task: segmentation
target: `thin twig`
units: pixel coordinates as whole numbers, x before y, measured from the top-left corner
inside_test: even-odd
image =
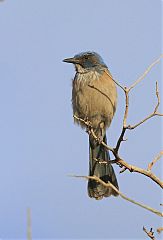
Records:
[[[100,142],[106,149],[112,151],[110,152],[114,152],[114,149],[109,146],[105,144],[106,143],[100,140],[99,139],[96,135],[92,127],[91,128],[91,124],[88,120],[84,120],[80,118],[75,115],[73,115],[74,119],[75,119],[85,124],[86,127],[88,127],[87,131],[90,136],[91,134],[96,141],[100,141]]]
[[[129,91],[132,89],[139,83],[143,80],[148,73],[153,67],[154,66],[160,62],[161,58],[163,58],[163,54],[161,54],[159,58],[154,61],[145,71],[133,84],[129,87]]]
[[[118,159],[117,161],[117,165],[118,164],[121,166],[125,167],[127,169],[131,172],[133,172],[138,173],[150,178],[152,180],[156,183],[162,188],[163,188],[163,182],[150,171],[146,170],[143,169],[133,165],[131,165],[126,162],[122,159]]]
[[[155,240],[154,233],[152,229],[152,227],[149,232],[148,232],[144,226],[143,225],[143,230],[148,236],[150,238],[153,240]]]
[[[156,113],[158,108],[160,104],[160,99],[158,86],[158,82],[156,80],[156,95],[158,102],[157,100],[157,104],[154,110],[154,113]]]
[[[119,86],[124,92],[124,87],[116,80],[111,76],[112,75],[108,73],[110,72],[104,70],[107,75],[114,81],[117,86]]]
[[[158,87],[158,83],[156,80],[156,91],[157,103],[154,109],[154,111],[145,118],[138,123],[134,125],[130,126],[132,125],[128,125],[126,128],[130,130],[132,130],[141,125],[141,124],[145,122],[151,118],[155,116],[163,116],[163,114],[157,112],[158,108],[160,104],[160,99]]]
[[[126,171],[128,169],[125,167],[123,167],[122,170],[121,169],[119,173],[122,173]]]
[[[116,149],[115,147],[116,152],[118,152],[120,145],[123,140],[126,130],[127,129],[131,130],[134,129],[154,116],[163,116],[163,114],[162,114],[158,112],[157,111],[158,108],[160,103],[160,98],[158,88],[158,84],[156,81],[156,94],[158,101],[153,113],[148,116],[137,124],[133,125],[134,126],[128,125],[127,127],[127,121],[129,105],[129,93],[131,89],[132,89],[139,83],[144,79],[147,74],[153,67],[154,66],[160,62],[161,58],[163,58],[163,53],[159,58],[154,61],[145,71],[130,87],[125,87],[123,86],[116,80],[106,71],[105,72],[115,83],[118,86],[124,91],[125,95],[125,111],[123,121],[123,127],[119,138],[117,142]]]
[[[158,234],[159,234],[163,231],[163,227],[161,227],[157,229]]]
[[[148,164],[148,166],[147,171],[151,171],[152,168],[155,163],[160,159],[163,154],[163,151],[161,151],[154,159],[151,163]]]
[[[118,153],[121,143],[122,142],[124,141],[124,137],[126,130],[125,126],[124,128],[123,126],[122,131],[118,140],[115,148],[115,152]]]
[[[156,213],[155,214],[162,217],[163,215],[163,213],[159,212],[159,211],[152,208],[148,206],[135,201],[129,198],[121,192],[111,183],[110,182],[106,183],[99,178],[95,176],[82,176],[74,175],[70,175],[71,177],[82,178],[89,180],[89,179],[94,180],[98,182],[104,186],[110,188],[110,187],[116,192],[124,199],[145,209],[152,212],[152,213]]]
[[[145,170],[136,166],[132,165],[131,165],[126,162],[119,156],[118,151],[120,144],[122,141],[123,136],[124,134],[122,133],[117,143],[117,144],[116,148],[113,148],[107,145],[104,141],[100,141],[101,146],[102,145],[108,150],[112,152],[115,158],[114,163],[118,164],[120,167],[123,167],[127,169],[131,172],[136,172],[144,175],[148,177],[156,183],[162,188],[163,188],[163,182],[151,172],[147,170]],[[86,125],[89,129],[88,134],[92,136],[97,141],[99,140],[94,131],[92,127],[91,126],[90,122],[86,120],[86,121],[74,115],[74,118],[79,121],[80,121]],[[112,163],[111,161],[110,163]]]
[[[138,123],[134,125],[129,125],[128,124],[127,129],[132,130],[139,126],[151,118],[155,116],[163,116],[163,114],[159,113],[153,113],[151,114],[144,119],[142,120]]]
[[[129,106],[129,89],[127,88],[125,88],[125,96],[126,102],[125,100],[126,103],[124,116],[123,121],[123,126],[125,129],[127,125],[127,121]]]

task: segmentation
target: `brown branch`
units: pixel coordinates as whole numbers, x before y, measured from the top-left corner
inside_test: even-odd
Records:
[[[116,146],[114,150],[115,150],[115,153],[118,153],[121,143],[124,141],[124,137],[126,130],[125,126],[124,128],[123,126],[122,131],[118,140]]]
[[[154,111],[154,113],[156,113],[158,108],[160,104],[160,99],[158,87],[158,82],[156,80],[156,96],[158,101]]]
[[[86,125],[88,134],[93,136],[93,137],[98,143],[98,140],[100,144],[101,143],[106,149],[112,151],[110,152],[114,152],[114,149],[111,147],[107,145],[97,137],[93,130],[92,125],[91,127],[91,122],[87,120],[84,120],[80,118],[75,115],[73,115],[74,118],[79,121],[85,124]]]
[[[116,85],[122,89],[124,91],[125,91],[125,87],[124,87],[116,80],[111,76],[112,75],[108,73],[110,72],[104,70],[107,75],[114,81]]]
[[[155,163],[160,159],[163,154],[163,151],[161,151],[154,159],[151,163],[148,164],[148,166],[147,171],[151,171],[152,168]]]
[[[162,188],[163,188],[163,182],[150,171],[146,170],[143,169],[133,165],[131,165],[126,162],[122,159],[119,158],[117,161],[117,164],[124,167],[130,171],[131,172],[133,172],[138,173],[150,178],[152,180],[156,183]]]
[[[129,125],[125,128],[132,130],[139,126],[143,123],[150,119],[151,118],[155,116],[163,116],[163,114],[157,112],[158,108],[160,104],[160,99],[158,87],[158,83],[156,80],[156,91],[157,103],[154,109],[154,111],[145,118],[138,123],[132,126],[130,125]]]
[[[161,227],[157,229],[158,234],[159,234],[163,231],[163,227]]]
[[[118,151],[120,144],[122,141],[123,135],[123,131],[118,141],[116,148],[113,148],[109,146],[103,141],[99,140],[99,139],[94,132],[94,131],[91,126],[90,122],[87,119],[86,121],[74,115],[74,118],[79,121],[80,121],[86,125],[89,128],[87,132],[88,132],[88,134],[93,136],[96,141],[100,141],[98,142],[103,145],[106,149],[112,152],[115,157],[115,159],[114,161],[110,161],[111,164],[116,162],[120,167],[124,167],[125,168],[124,172],[127,168],[130,172],[136,172],[144,175],[148,177],[156,183],[162,188],[163,188],[163,182],[151,172],[135,166],[133,165],[131,165],[126,162],[119,156]]]
[[[145,71],[133,84],[129,87],[129,91],[132,89],[139,83],[143,80],[148,73],[154,66],[160,62],[161,58],[163,58],[163,54],[161,54],[159,58],[154,61]]]
[[[148,236],[150,238],[153,240],[156,240],[155,236],[154,238],[154,233],[152,229],[152,227],[149,232],[148,232],[144,226],[143,225],[143,230]]]
[[[123,141],[126,130],[127,129],[131,130],[134,129],[140,125],[145,122],[149,119],[155,116],[163,116],[163,114],[162,114],[158,112],[157,111],[158,108],[160,103],[160,98],[158,88],[158,84],[156,81],[156,94],[158,101],[153,113],[148,116],[137,124],[133,125],[134,126],[128,125],[127,126],[127,121],[129,105],[129,92],[139,83],[144,79],[147,74],[154,66],[160,62],[161,58],[163,58],[163,54],[153,62],[145,71],[130,87],[125,87],[123,86],[116,80],[106,71],[105,72],[115,83],[118,86],[124,91],[125,95],[125,111],[123,119],[123,127],[119,138],[117,142],[117,144],[115,148],[115,152],[116,150],[117,154],[120,147],[121,142]]]
[[[128,169],[125,167],[123,167],[120,171],[119,173],[122,173],[126,171]]]
[[[151,118],[155,116],[163,116],[163,114],[159,113],[153,113],[149,115],[149,116],[142,120],[138,123],[134,125],[129,125],[128,124],[127,129],[132,130],[139,126]]]
[[[159,211],[152,208],[148,206],[135,201],[136,200],[133,200],[129,198],[121,192],[111,183],[110,182],[106,183],[99,178],[95,176],[82,176],[74,175],[70,175],[71,177],[82,178],[89,180],[89,179],[94,180],[98,182],[104,186],[110,188],[110,187],[119,194],[120,197],[126,200],[143,208],[149,211],[150,211],[155,214],[159,216],[163,217],[163,213],[159,212]]]
[[[129,90],[126,86],[124,89],[125,89],[125,96],[126,102],[125,100],[126,104],[125,103],[126,107],[125,105],[125,111],[123,121],[123,126],[125,129],[127,125],[127,121],[129,106]]]
[[[129,103],[129,92],[128,88],[124,87],[124,90],[123,88],[125,95],[125,110],[123,120],[123,126],[120,136],[118,140],[115,148],[115,151],[117,154],[120,147],[122,141],[124,141],[124,136],[127,129],[127,119],[128,115]]]

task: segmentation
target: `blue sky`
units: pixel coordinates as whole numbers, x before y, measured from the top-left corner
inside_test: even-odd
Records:
[[[68,177],[69,174],[88,175],[88,135],[73,123],[71,104],[71,81],[74,75],[74,68],[70,65],[63,63],[62,60],[82,51],[91,50],[98,52],[103,58],[115,78],[123,85],[128,86],[142,74],[145,70],[161,53],[161,1],[157,0],[97,0],[68,0],[58,0],[12,1],[6,0],[0,3],[0,34],[1,38],[0,51],[0,169],[0,190],[1,194],[0,215],[0,238],[26,238],[26,209],[30,206],[32,213],[32,230],[33,238],[52,239],[92,238],[102,239],[125,238],[146,239],[142,226],[158,228],[161,224],[161,219],[153,214],[121,199],[113,197],[98,201],[88,198],[85,180]],[[146,169],[148,164],[161,150],[161,119],[156,117],[133,131],[127,133],[128,141],[122,144],[121,154],[127,162]],[[153,68],[147,76],[132,92],[130,98],[130,106],[128,123],[136,123],[152,111],[156,103],[155,90],[155,81],[158,80],[161,92],[161,63]],[[138,174],[126,172],[120,175],[118,166],[114,166],[117,176],[121,191],[132,198],[160,210],[161,194],[159,187],[149,179]],[[124,108],[124,96],[122,91],[118,88],[118,106],[114,120],[108,132],[109,145],[114,146],[120,133]],[[157,176],[161,177],[161,161],[154,166],[153,171]]]

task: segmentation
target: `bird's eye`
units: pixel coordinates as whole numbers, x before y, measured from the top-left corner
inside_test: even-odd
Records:
[[[85,56],[86,61],[89,57],[87,56]]]

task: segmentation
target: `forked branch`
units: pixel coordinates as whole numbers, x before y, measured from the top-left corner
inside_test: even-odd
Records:
[[[113,161],[109,161],[110,164],[115,163],[121,167],[124,167],[125,170],[121,171],[122,172],[126,170],[129,170],[131,172],[136,172],[144,175],[148,177],[156,183],[162,188],[163,188],[163,182],[150,171],[140,168],[136,166],[132,165],[129,164],[120,157],[118,152],[117,152],[116,148],[111,147],[106,144],[105,142],[100,140],[100,142],[106,149],[112,152],[115,158],[115,160]],[[95,133],[94,132],[93,128],[91,126],[89,121],[81,119],[74,115],[74,118],[79,121],[81,121],[85,124],[87,128],[89,128],[87,132],[88,132],[89,135],[93,136],[96,141],[99,141],[99,140]]]

